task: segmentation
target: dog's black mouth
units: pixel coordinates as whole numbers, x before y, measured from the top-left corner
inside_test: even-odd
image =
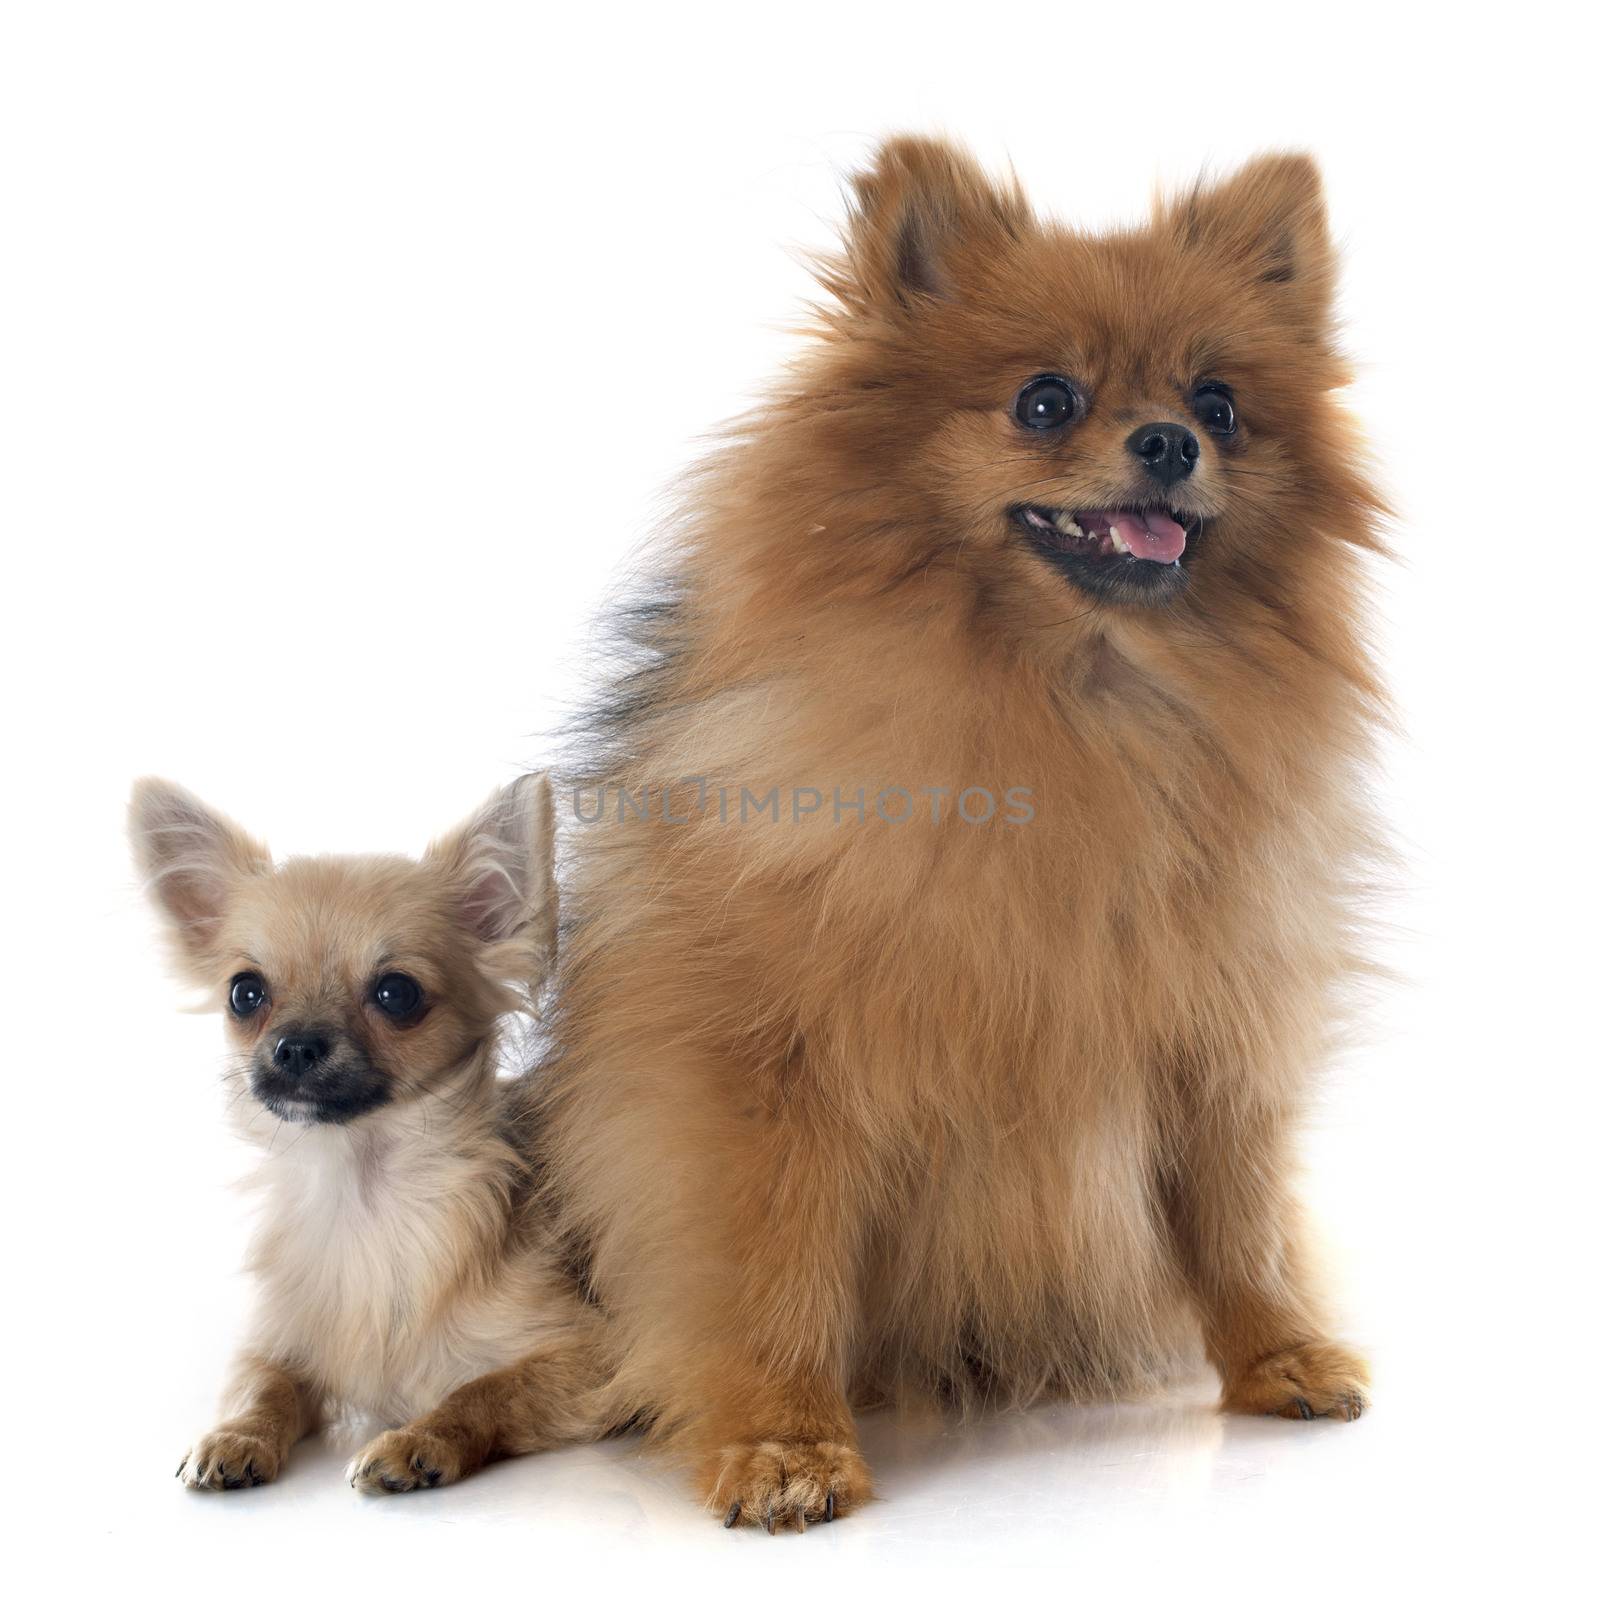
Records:
[[[1189,578],[1182,561],[1204,526],[1198,515],[1166,505],[1056,508],[1035,504],[1018,504],[1010,514],[1033,548],[1082,591],[1095,597],[1149,605],[1167,604],[1183,592]]]
[[[381,1107],[391,1099],[389,1080],[369,1066],[334,1070],[313,1080],[286,1075],[270,1066],[258,1066],[253,1070],[251,1088],[256,1099],[276,1118],[294,1124],[343,1124]]]

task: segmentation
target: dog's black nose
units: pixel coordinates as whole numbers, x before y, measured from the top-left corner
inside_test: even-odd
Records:
[[[281,1070],[292,1075],[301,1075],[323,1060],[329,1052],[328,1040],[322,1036],[311,1034],[283,1035],[276,1044],[273,1055],[274,1064]]]
[[[1187,427],[1172,423],[1147,424],[1127,436],[1126,447],[1152,476],[1164,486],[1169,486],[1192,472],[1200,453],[1200,441]]]

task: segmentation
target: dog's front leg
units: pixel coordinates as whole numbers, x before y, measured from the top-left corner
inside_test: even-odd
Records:
[[[224,1403],[227,1418],[206,1434],[187,1452],[176,1474],[188,1488],[212,1490],[232,1490],[270,1482],[278,1475],[293,1445],[320,1425],[320,1402],[308,1381],[287,1365],[253,1353],[242,1357]]]
[[[1354,1421],[1366,1406],[1367,1368],[1360,1356],[1329,1339],[1303,1242],[1299,1207],[1289,1185],[1293,1166],[1294,1105],[1270,1070],[1245,1071],[1235,1062],[1215,1067],[1195,1062],[1175,1086],[1176,1109],[1169,1124],[1165,1200],[1178,1254],[1197,1301],[1208,1354],[1222,1379],[1222,1405],[1229,1411],[1307,1419],[1326,1415]]]
[[[831,1371],[808,1370],[790,1360],[752,1358],[747,1349],[727,1346],[708,1348],[706,1408],[701,1424],[691,1432],[700,1494],[728,1528],[740,1525],[803,1531],[808,1524],[833,1520],[871,1498],[871,1477],[858,1450],[856,1429],[839,1375]]]
[[[707,1166],[696,1220],[684,1219],[703,1241],[697,1273],[664,1314],[656,1349],[672,1352],[672,1370],[666,1375],[667,1419],[682,1426],[679,1441],[695,1472],[697,1490],[724,1525],[798,1530],[843,1514],[870,1499],[872,1480],[860,1453],[847,1390],[858,1311],[861,1241],[860,1192],[851,1179],[850,1136],[798,1096],[780,1114],[753,1116],[727,1128],[722,1160]]]
[[[626,1419],[609,1417],[604,1402],[604,1373],[596,1341],[584,1334],[546,1344],[517,1362],[462,1385],[419,1420],[377,1436],[353,1459],[348,1476],[353,1487],[370,1494],[395,1493],[452,1484],[491,1461],[602,1437],[613,1423]]]
[[[797,1529],[847,1513],[871,1495],[846,1392],[858,1332],[868,1167],[856,1143],[863,1135],[806,1076],[798,1057],[789,1057],[784,1072],[756,1070],[732,1047],[716,1059],[698,1050],[681,1062],[654,1060],[655,1082],[673,1085],[674,1116],[640,1095],[612,1096],[611,1112],[649,1161],[635,1185],[613,1192],[614,1226],[593,1259],[595,1289],[608,1308],[621,1363],[620,1380],[660,1439],[687,1465],[707,1509],[730,1528]]]

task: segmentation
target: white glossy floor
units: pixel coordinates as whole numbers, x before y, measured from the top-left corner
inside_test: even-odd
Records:
[[[1424,1386],[1376,1406],[1356,1426],[1218,1417],[1201,1390],[1142,1407],[1058,1408],[960,1427],[874,1415],[863,1428],[883,1498],[858,1516],[795,1537],[724,1531],[688,1501],[678,1480],[623,1441],[500,1465],[454,1488],[385,1500],[361,1498],[343,1484],[347,1439],[308,1442],[277,1485],[223,1495],[190,1494],[169,1477],[177,1448],[166,1439],[142,1438],[111,1483],[74,1486],[80,1521],[68,1564],[105,1580],[129,1569],[164,1573],[181,1593],[202,1582],[218,1593],[333,1592],[365,1580],[375,1591],[510,1581],[531,1593],[644,1584],[732,1591],[821,1583],[841,1593],[874,1592],[897,1581],[967,1593],[975,1583],[1108,1588],[1113,1594],[1184,1594],[1455,1593],[1513,1581],[1530,1594],[1572,1594],[1572,1554],[1538,1532],[1576,1485],[1554,1461],[1507,1452],[1507,1412],[1453,1409]]]

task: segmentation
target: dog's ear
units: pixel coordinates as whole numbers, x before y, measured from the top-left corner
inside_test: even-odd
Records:
[[[959,297],[965,263],[1010,247],[1033,226],[1032,216],[1016,181],[998,185],[962,150],[944,141],[903,135],[882,143],[869,167],[854,177],[842,259],[822,271],[825,285],[850,309],[894,314],[914,309],[926,300]]]
[[[216,950],[216,935],[230,896],[241,878],[271,871],[271,856],[264,846],[180,786],[152,776],[135,783],[130,802],[129,827],[135,861],[148,893],[166,922],[180,966],[195,978],[204,978]]]
[[[1156,224],[1169,230],[1180,245],[1208,257],[1262,288],[1313,335],[1324,335],[1331,323],[1337,263],[1320,172],[1315,161],[1306,154],[1289,153],[1260,156],[1220,183],[1198,185],[1176,198],[1158,204]]]
[[[425,859],[445,872],[464,929],[487,945],[510,946],[517,970],[505,975],[534,982],[543,976],[555,953],[558,900],[554,869],[554,811],[549,780],[544,773],[532,773],[496,792],[470,819],[431,846]]]

